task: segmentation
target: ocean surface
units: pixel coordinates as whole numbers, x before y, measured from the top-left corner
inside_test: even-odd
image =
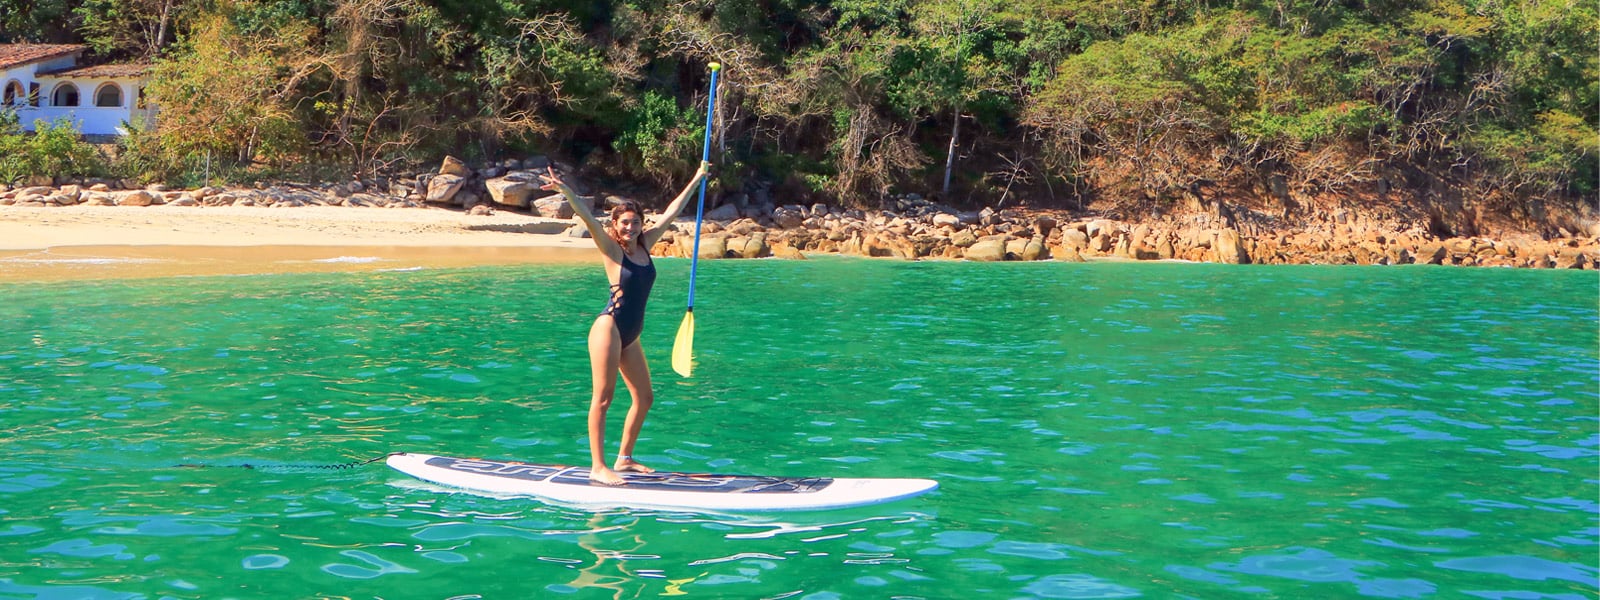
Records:
[[[668,368],[672,338],[683,315],[688,261],[663,259],[643,338],[659,396],[636,453],[641,462],[668,470],[801,476],[937,478],[942,489],[919,499],[843,511],[757,515],[567,506],[458,492],[413,480],[380,464],[346,465],[400,451],[583,465],[589,380],[585,333],[607,294],[598,264],[0,284],[0,598],[89,599],[226,598],[1390,598],[1595,599],[1600,585],[1600,278],[1591,272],[1402,267],[1287,267],[1114,263],[983,264],[835,259],[702,263],[696,299],[697,375],[685,381]],[[612,410],[613,441],[628,401],[624,392]]]

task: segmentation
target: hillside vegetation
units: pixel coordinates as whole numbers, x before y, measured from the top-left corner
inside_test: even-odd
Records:
[[[714,154],[722,190],[768,188],[785,203],[823,201],[861,207],[879,207],[892,192],[915,192],[959,206],[1098,207],[1137,215],[1186,199],[1243,197],[1286,205],[1328,197],[1455,199],[1456,205],[1528,220],[1549,207],[1594,205],[1597,192],[1600,14],[1591,0],[1238,0],[1230,3],[1171,0],[725,0],[717,2],[530,0],[0,0],[0,41],[91,43],[97,60],[150,59],[157,63],[148,95],[162,107],[161,128],[128,141],[115,168],[152,179],[182,179],[207,154],[233,176],[321,169],[355,177],[453,154],[477,161],[547,153],[603,180],[667,186],[693,172],[702,138],[709,61],[725,64]]]

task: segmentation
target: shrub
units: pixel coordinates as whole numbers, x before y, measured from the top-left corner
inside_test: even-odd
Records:
[[[22,130],[17,116],[13,111],[0,111],[0,181],[10,182],[29,176],[90,176],[101,175],[106,171],[105,162],[96,148],[81,139],[75,127],[64,118],[53,122],[35,121],[35,132],[29,133]]]

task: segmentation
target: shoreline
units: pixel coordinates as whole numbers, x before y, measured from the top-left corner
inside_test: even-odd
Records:
[[[110,206],[83,204],[62,206],[0,206],[0,283],[316,272],[351,272],[595,261],[597,251],[589,239],[570,235],[577,221],[504,210],[321,205],[257,206]],[[701,259],[780,257],[794,259],[821,254],[921,260],[1181,261],[1244,264],[1402,264],[1595,269],[1600,258],[1600,240],[1584,234],[1550,241],[1529,236],[1437,238],[1421,230],[1361,219],[1330,218],[1294,226],[1196,212],[1155,222],[1127,222],[1056,212],[949,213],[926,205],[905,203],[896,211],[831,210],[825,207],[781,207],[706,219]],[[652,251],[654,255],[687,258],[693,221],[681,221]]]
[[[184,245],[87,245],[18,250],[0,250],[0,284],[67,281],[141,279],[175,277],[397,271],[462,268],[504,265],[586,263],[597,261],[593,249],[546,246],[404,246],[352,245],[330,246],[298,245],[229,246]]]
[[[77,280],[286,273],[371,271],[422,268],[456,268],[488,265],[585,262],[595,260],[595,248],[589,240],[562,235],[572,222],[504,212],[484,216],[437,208],[359,208],[324,206],[287,208],[154,206],[150,207],[68,206],[64,207],[0,207],[0,283]]]

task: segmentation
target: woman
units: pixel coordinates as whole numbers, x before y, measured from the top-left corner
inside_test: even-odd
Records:
[[[602,225],[585,205],[551,168],[544,176],[542,189],[556,191],[564,195],[577,217],[584,223],[599,250],[611,288],[611,298],[592,326],[588,338],[593,380],[593,392],[588,418],[588,431],[591,459],[590,479],[601,484],[614,486],[626,483],[618,471],[650,473],[654,470],[632,459],[633,448],[653,399],[650,375],[638,338],[642,329],[645,306],[656,274],[649,250],[669,229],[696,187],[707,174],[710,164],[703,161],[693,179],[669,205],[652,228],[644,229],[643,212],[635,202],[625,201],[611,210],[609,225]],[[619,370],[633,401],[627,416],[618,457],[610,469],[604,463],[606,415],[614,396],[616,377]]]

